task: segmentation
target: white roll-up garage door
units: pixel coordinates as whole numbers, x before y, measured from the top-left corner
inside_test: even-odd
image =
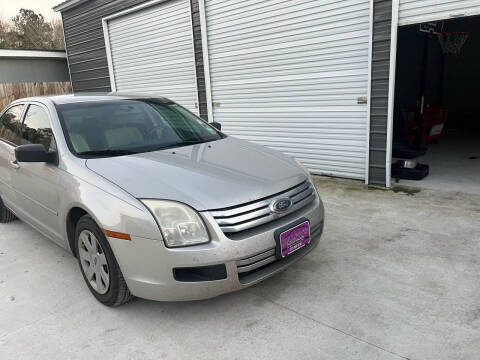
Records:
[[[368,67],[370,0],[321,1],[317,0],[228,0],[205,0],[210,73],[214,120],[221,123],[226,133],[259,143],[279,150],[294,156],[306,164],[313,173],[361,179],[365,177],[367,145],[367,104],[358,104],[358,98],[368,96]]]
[[[399,25],[404,25],[434,21],[443,20],[460,17],[476,15],[480,15],[480,0],[400,0],[399,11]]]
[[[194,112],[198,113],[197,104],[197,87],[190,3],[189,0],[175,0],[162,3],[114,17],[108,20],[106,25],[110,50],[111,64],[111,75],[114,79],[115,90],[121,92],[136,92],[152,94],[167,97],[177,102]]]

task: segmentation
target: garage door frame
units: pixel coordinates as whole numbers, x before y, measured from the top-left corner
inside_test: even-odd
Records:
[[[368,1],[370,7],[369,16],[369,32],[368,36],[369,40],[368,49],[368,59],[367,68],[368,74],[366,94],[367,100],[366,104],[365,135],[364,171],[361,179],[367,184],[369,183],[370,159],[369,161],[370,149],[370,126],[371,98],[372,54],[373,22],[374,17],[373,10],[373,0]],[[210,121],[217,121],[214,117],[214,108],[215,104],[212,101],[212,87],[210,73],[209,55],[208,34],[206,7],[205,0],[198,0],[199,5],[200,19],[202,35],[203,56],[205,73],[205,80],[207,99],[208,117]],[[331,176],[330,172],[323,175]],[[359,101],[363,97],[358,97]]]
[[[449,2],[445,4],[439,3],[434,5],[439,7],[443,5],[449,5],[453,8],[452,10],[448,9],[432,14],[425,12],[428,16],[427,15],[423,18],[419,16],[417,17],[409,16],[411,17],[403,17],[402,4],[403,0],[400,0],[399,9],[399,18],[398,20],[399,26],[413,25],[428,22],[434,22],[451,19],[462,18],[480,15],[480,4],[475,4],[476,6],[471,10],[467,9],[464,11],[460,10],[458,11],[454,9],[454,1]],[[430,4],[426,4],[425,7],[430,8],[434,6]],[[460,4],[462,0],[455,1]]]
[[[214,122],[213,113],[213,108],[211,86],[210,75],[208,38],[207,29],[205,0],[198,0],[200,17],[200,21],[202,37],[202,47],[204,67],[205,80],[206,96],[207,100],[208,122]]]
[[[387,119],[387,132],[386,155],[386,177],[385,186],[390,189],[391,185],[391,169],[392,157],[393,135],[394,100],[395,96],[396,67],[397,49],[399,10],[400,0],[392,0],[391,40],[390,45],[390,57],[389,80],[388,102]]]
[[[392,187],[391,176],[392,148],[393,136],[393,126],[395,94],[395,81],[397,58],[398,29],[403,26],[419,24],[431,21],[434,22],[445,20],[463,18],[480,15],[480,11],[468,11],[457,13],[450,13],[446,12],[442,15],[433,14],[429,17],[424,18],[420,22],[404,20],[401,19],[401,0],[392,0],[392,20],[391,37],[390,60],[389,83],[388,106],[387,129],[386,168],[386,187],[388,188]]]
[[[108,67],[109,72],[110,82],[112,92],[117,91],[116,86],[112,55],[110,43],[109,31],[108,26],[108,22],[113,19],[149,8],[162,3],[166,3],[173,0],[152,0],[130,8],[121,11],[102,18],[102,24],[106,50]],[[191,8],[192,7],[191,0],[188,0],[190,7],[190,24],[191,28],[192,50],[192,65],[194,69],[195,73],[196,99],[197,109],[199,105],[198,87],[197,78],[198,80],[196,65],[194,32],[193,25],[193,20]]]

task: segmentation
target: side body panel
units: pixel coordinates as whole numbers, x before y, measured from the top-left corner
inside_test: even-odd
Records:
[[[3,201],[7,206],[7,207],[11,208],[15,198],[15,193],[11,185],[12,183],[11,181],[14,170],[10,165],[10,161],[14,161],[14,147],[6,142],[0,140],[0,195]]]

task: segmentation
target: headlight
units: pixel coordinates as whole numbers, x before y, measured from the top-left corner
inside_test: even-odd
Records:
[[[194,210],[186,205],[174,201],[154,200],[141,200],[145,206],[149,209],[156,219],[159,225],[167,247],[181,247],[206,243],[210,241],[209,235],[203,222],[198,213]]]

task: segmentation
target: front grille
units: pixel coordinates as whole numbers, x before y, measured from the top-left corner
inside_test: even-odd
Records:
[[[273,248],[266,251],[251,257],[237,261],[236,263],[237,267],[237,271],[239,274],[249,272],[266,265],[272,262],[276,261],[275,248]]]
[[[311,242],[303,248],[283,259],[277,259],[275,255],[275,248],[272,248],[258,254],[237,261],[236,264],[240,282],[247,283],[256,280],[260,275],[269,273],[300,256],[306,252],[318,241],[323,231],[323,221],[311,228]],[[275,264],[278,267],[273,268]]]
[[[284,191],[263,199],[233,207],[209,211],[214,218],[222,230],[226,234],[231,234],[250,229],[270,222],[282,216],[287,215],[304,207],[311,203],[315,198],[315,190],[309,181],[305,181],[298,185]],[[292,207],[284,213],[274,215],[270,209],[270,204],[276,199],[282,197],[289,197],[292,201]]]

